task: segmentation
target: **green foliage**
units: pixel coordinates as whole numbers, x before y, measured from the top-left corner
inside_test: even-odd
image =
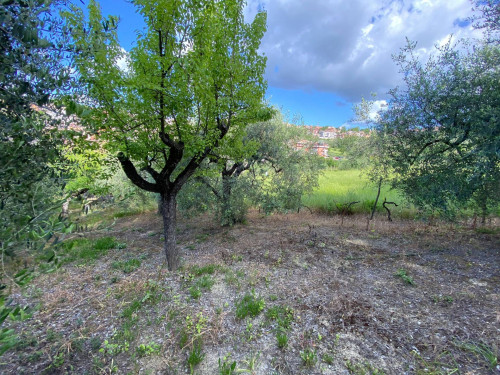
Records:
[[[239,319],[243,319],[247,317],[247,316],[254,317],[260,314],[260,312],[265,308],[265,302],[263,298],[257,297],[253,294],[245,294],[241,300],[236,303],[236,317]]]
[[[219,268],[219,266],[215,264],[209,264],[201,267],[197,266],[193,266],[190,271],[190,272],[196,276],[201,276],[207,274],[211,275],[212,274]]]
[[[136,352],[139,357],[143,357],[148,356],[159,354],[161,351],[161,345],[155,343],[151,343],[149,344],[141,344],[136,348]]]
[[[304,366],[308,367],[312,367],[316,364],[317,360],[317,355],[315,350],[308,348],[307,348],[300,352],[300,356],[303,362]]]
[[[277,344],[280,349],[285,349],[288,345],[288,337],[286,333],[279,331],[278,331],[276,335]]]
[[[349,372],[349,374],[354,375],[385,375],[384,371],[374,367],[369,363],[359,364],[361,363],[354,363],[348,360],[345,364]]]
[[[406,270],[403,269],[399,269],[395,274],[395,276],[401,278],[405,283],[413,286],[416,285],[412,277],[408,275]]]
[[[489,367],[493,370],[498,366],[498,356],[492,348],[483,342],[475,343],[477,342],[457,342],[456,344],[458,348],[482,356],[488,363]]]
[[[126,261],[118,261],[113,263],[112,266],[113,268],[122,270],[125,273],[130,273],[134,271],[141,266],[141,261],[138,259],[133,258]]]
[[[78,259],[90,261],[98,259],[106,254],[110,249],[121,248],[125,245],[120,243],[113,237],[103,237],[95,240],[92,240],[81,238],[74,239],[63,242],[61,251],[57,253],[66,262],[70,262]]]
[[[203,164],[199,173],[179,196],[179,206],[183,211],[200,212],[213,208],[217,210],[222,225],[231,225],[244,222],[246,213],[250,206],[258,207],[266,213],[278,211],[296,210],[300,208],[302,196],[316,187],[319,171],[323,166],[323,160],[310,153],[306,148],[296,149],[297,142],[306,142],[310,136],[300,127],[289,125],[280,113],[275,113],[274,117],[267,121],[247,125],[245,136],[242,140],[241,152],[238,158],[225,155],[214,155],[209,162]],[[205,196],[211,197],[208,201]]]
[[[202,346],[200,342],[197,342],[193,347],[190,352],[187,360],[188,366],[189,364],[191,374],[194,374],[194,368],[202,362],[205,356],[205,355],[202,350]]]
[[[226,355],[221,362],[221,358],[220,357],[218,361],[219,375],[233,375],[237,373],[236,370],[236,365],[237,365],[236,361],[230,362],[230,355]]]
[[[403,75],[405,85],[390,91],[391,98],[387,110],[381,112],[376,126],[381,146],[380,162],[389,169],[385,177],[390,179],[393,186],[401,190],[416,206],[432,209],[439,209],[450,215],[469,204],[484,217],[500,202],[500,157],[497,151],[500,140],[497,124],[500,117],[500,90],[498,84],[500,77],[500,47],[496,44],[489,44],[476,41],[459,43],[456,47],[448,43],[438,48],[436,53],[425,64],[420,61],[416,52],[416,43],[409,42],[395,59]]]
[[[263,101],[266,85],[264,78],[265,58],[258,51],[266,26],[266,12],[258,12],[252,23],[246,25],[243,14],[244,0],[213,1],[209,0],[156,1],[138,0],[133,3],[146,22],[145,30],[138,34],[136,45],[129,54],[124,54],[119,45],[116,32],[117,17],[103,18],[98,4],[94,1],[89,3],[88,20],[82,10],[75,7],[63,14],[71,33],[73,49],[77,52],[72,64],[79,75],[83,90],[81,94],[68,103],[71,111],[79,113],[87,128],[99,133],[109,152],[118,152],[118,158],[127,177],[138,187],[146,191],[160,194],[166,231],[165,237],[168,265],[171,270],[178,268],[180,258],[175,245],[175,210],[177,194],[209,155],[221,153],[227,155],[237,154],[239,141],[247,124],[269,117]],[[127,70],[120,69],[117,62],[124,57],[127,61]]]
[[[271,320],[276,321],[279,327],[286,330],[290,328],[291,324],[294,320],[294,314],[293,309],[287,306],[273,306],[268,309],[265,314],[267,319]]]
[[[329,365],[333,365],[334,361],[334,356],[331,354],[325,353],[322,358],[323,362],[327,363]]]
[[[369,213],[373,207],[377,193],[377,186],[371,183],[367,175],[368,170],[350,169],[352,170],[325,170],[319,178],[319,186],[310,194],[303,197],[302,201],[305,206],[322,213],[333,214],[338,213],[340,207],[351,202],[360,202],[350,207],[354,213],[364,212]],[[403,204],[407,202],[404,199],[396,190],[392,190],[388,184],[382,184],[381,197],[385,197],[390,201],[394,201]],[[384,211],[380,201],[377,210]]]

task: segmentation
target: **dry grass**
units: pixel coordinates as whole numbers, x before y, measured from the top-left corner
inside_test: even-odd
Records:
[[[219,363],[237,361],[237,368],[256,374],[378,374],[498,374],[481,352],[466,348],[489,348],[493,356],[498,356],[500,324],[500,250],[498,234],[485,234],[447,224],[431,225],[409,221],[388,223],[382,216],[367,224],[365,216],[329,217],[305,213],[264,217],[254,212],[246,224],[222,229],[208,216],[181,221],[178,228],[178,242],[184,257],[184,269],[174,273],[166,271],[162,247],[160,218],[151,213],[122,218],[106,231],[79,234],[88,237],[113,236],[128,248],[111,250],[97,261],[80,265],[76,262],[66,264],[55,273],[40,275],[23,294],[14,295],[17,302],[41,306],[31,319],[15,324],[22,333],[23,341],[15,350],[3,356],[0,371],[6,374],[41,373],[189,374],[188,355],[197,342],[202,343],[203,361],[194,369],[196,374],[219,374]],[[236,319],[236,305],[247,292],[262,297],[266,305],[263,312],[254,318]],[[203,289],[200,298],[192,299],[188,289],[201,277],[193,266],[216,265],[211,290]],[[293,309],[293,321],[287,329],[266,317],[266,310],[278,306]],[[142,259],[138,270],[126,274],[112,264],[133,258]],[[287,348],[278,347],[275,333],[283,329],[289,339]],[[318,361],[305,367],[301,353],[315,352]],[[409,285],[395,275],[402,268],[416,285]],[[143,343],[141,355],[135,349]]]

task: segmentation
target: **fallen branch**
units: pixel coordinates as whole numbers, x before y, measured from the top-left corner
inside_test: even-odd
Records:
[[[394,202],[388,202],[385,197],[384,199],[383,206],[387,211],[388,213],[388,221],[392,221],[391,215],[391,211],[389,209],[386,205],[392,204],[393,205],[397,207],[399,205]]]

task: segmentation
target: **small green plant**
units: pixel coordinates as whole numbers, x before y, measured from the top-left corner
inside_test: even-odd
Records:
[[[136,349],[136,353],[139,357],[143,357],[148,356],[155,354],[159,354],[161,351],[161,345],[154,343],[150,343],[152,344],[140,344]]]
[[[205,356],[205,355],[202,351],[202,347],[201,342],[196,342],[189,354],[187,361],[188,364],[190,369],[190,373],[194,375],[194,368],[202,362]]]
[[[112,343],[107,340],[105,340],[102,344],[100,349],[99,350],[100,353],[109,355],[110,356],[114,356],[123,352],[127,352],[129,349],[129,344],[126,340],[123,344],[113,343]]]
[[[491,369],[495,369],[498,364],[498,357],[495,353],[493,349],[486,344],[482,342],[477,343],[473,342],[456,342],[456,346],[461,349],[481,356],[487,361]]]
[[[102,342],[101,338],[97,336],[95,336],[90,339],[90,346],[91,350],[96,351],[99,349],[100,349]]]
[[[193,266],[191,269],[191,273],[195,275],[196,276],[201,276],[205,274],[212,274],[217,270],[219,266],[214,264],[210,264],[202,267],[197,266]]]
[[[237,373],[244,373],[255,374],[256,367],[259,359],[260,357],[260,352],[256,352],[258,353],[253,353],[246,359],[242,361],[245,365],[246,368],[241,368],[237,369]]]
[[[139,310],[142,306],[141,300],[139,299],[137,299],[133,301],[122,311],[122,317],[129,319],[133,316],[133,314]]]
[[[94,247],[97,250],[109,250],[117,247],[118,243],[114,237],[103,237],[96,240]]]
[[[412,285],[416,285],[412,277],[408,275],[407,274],[406,270],[402,269],[399,269],[395,274],[396,277],[400,277],[406,284]]]
[[[126,261],[113,262],[112,266],[113,268],[122,270],[125,273],[130,273],[134,271],[141,266],[141,261],[138,259],[133,258]]]
[[[284,332],[279,332],[276,334],[277,344],[280,349],[285,349],[288,345],[288,337],[286,333]]]
[[[202,293],[201,290],[198,285],[194,285],[189,288],[190,297],[191,295],[192,299],[198,299],[200,298]]]
[[[385,375],[384,371],[374,367],[369,363],[360,364],[351,362],[352,361],[347,360],[345,363],[350,375]]]
[[[300,352],[300,355],[303,362],[304,366],[308,367],[312,367],[316,364],[317,360],[317,356],[316,351],[312,350],[314,349],[307,348],[305,350]]]
[[[331,354],[325,353],[322,358],[325,363],[329,365],[333,365],[334,361],[334,356]]]
[[[286,329],[290,328],[291,324],[294,320],[294,310],[286,306],[273,306],[266,311],[266,317],[268,320],[277,321],[278,327]]]
[[[215,282],[212,277],[208,275],[204,275],[199,279],[195,283],[201,288],[206,290],[210,290],[214,284]]]
[[[448,295],[443,296],[441,295],[434,295],[433,294],[432,299],[434,303],[438,303],[442,302],[446,304],[450,304],[453,303],[453,297]]]
[[[232,375],[236,374],[236,365],[237,365],[236,361],[230,362],[230,354],[228,354],[228,355],[224,357],[221,362],[221,358],[218,359],[219,375]]]
[[[240,319],[246,318],[247,316],[254,317],[260,314],[260,312],[265,308],[265,302],[263,298],[257,297],[253,294],[246,294],[236,305],[236,317]]]

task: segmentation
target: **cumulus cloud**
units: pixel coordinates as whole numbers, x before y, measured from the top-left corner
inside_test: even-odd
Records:
[[[250,0],[246,14],[250,16],[260,9],[266,9],[268,16],[268,29],[261,47],[268,59],[266,75],[270,86],[288,89],[316,90],[335,93],[349,101],[356,101],[372,92],[384,98],[387,91],[399,83],[398,70],[390,57],[406,44],[406,38],[418,42],[419,54],[425,55],[432,51],[434,45],[448,39],[452,33],[456,37],[467,37],[473,33],[472,27],[466,20],[471,14],[471,3],[467,0],[385,0],[379,1],[363,0]]]

